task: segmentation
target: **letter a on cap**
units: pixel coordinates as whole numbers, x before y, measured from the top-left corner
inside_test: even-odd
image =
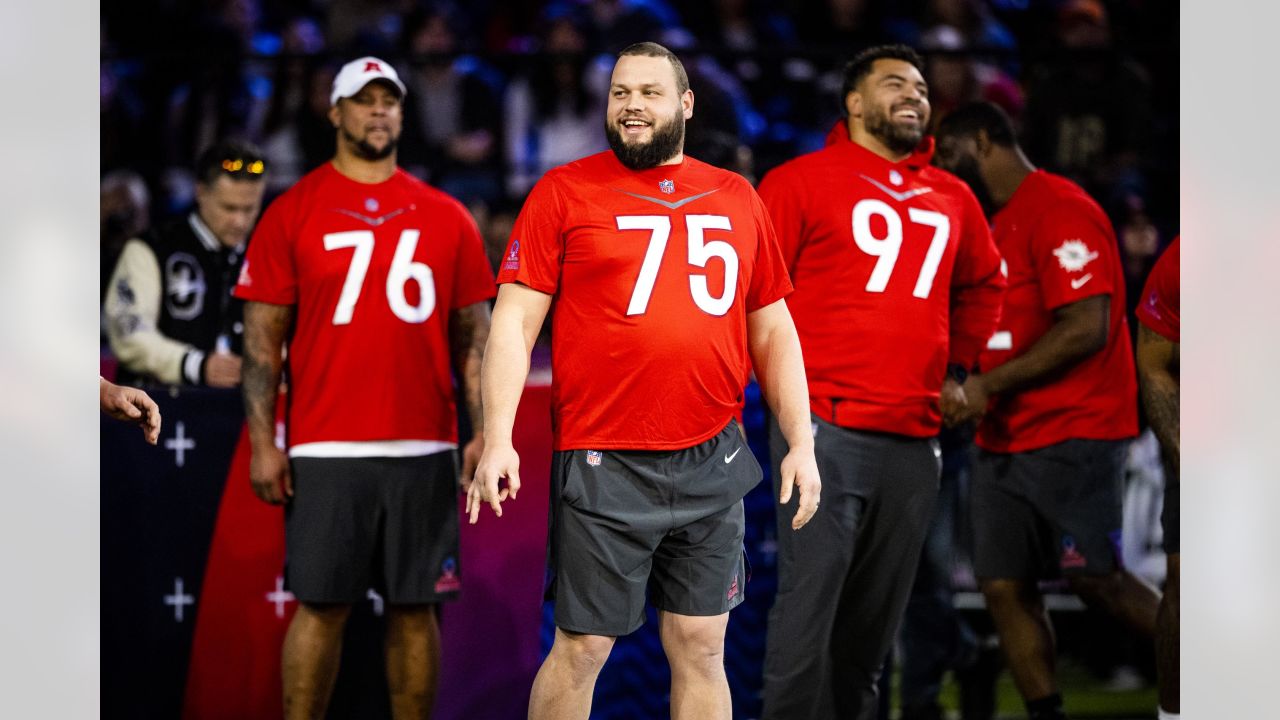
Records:
[[[383,71],[378,62],[368,61],[365,65],[363,72],[375,72],[382,73]]]

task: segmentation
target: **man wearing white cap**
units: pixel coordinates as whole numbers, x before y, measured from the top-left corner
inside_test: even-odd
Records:
[[[458,440],[452,370],[456,370],[475,436],[462,450],[463,477],[469,478],[482,449],[479,374],[494,284],[477,227],[461,204],[396,167],[405,87],[390,64],[371,56],[345,64],[334,80],[329,115],[338,136],[334,160],[309,173],[268,207],[252,238],[235,293],[246,301],[243,391],[252,450],[250,472],[254,492],[265,502],[285,505],[286,583],[300,603],[284,642],[282,675],[286,718],[323,718],[337,673],[344,625],[353,605],[375,589],[387,603],[386,665],[394,718],[428,718],[435,693],[440,643],[434,605],[455,598],[460,587],[457,520]],[[276,442],[277,393],[286,364],[288,382],[283,449]]]

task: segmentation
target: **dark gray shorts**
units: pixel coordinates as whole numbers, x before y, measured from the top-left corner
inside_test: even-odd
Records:
[[[1121,543],[1123,478],[1128,441],[1074,439],[1028,452],[1005,454],[978,450],[973,470],[971,490],[971,510],[974,539],[974,572],[980,578],[1044,579],[1068,575],[1105,575],[1122,568]]]
[[[388,604],[427,604],[455,598],[460,587],[458,556],[457,465],[453,450],[422,457],[388,458],[291,458],[294,495],[285,510],[287,588],[303,603],[352,603],[364,600],[370,587],[381,593]]]
[[[743,545],[745,522],[741,498],[763,478],[761,469],[734,420],[714,438],[687,449],[667,452],[578,450],[557,452],[553,456],[548,546],[548,598],[555,601],[555,624],[565,631],[615,637],[631,633],[644,623],[646,592],[656,608],[685,616],[713,616],[723,614],[743,601],[748,572]]]

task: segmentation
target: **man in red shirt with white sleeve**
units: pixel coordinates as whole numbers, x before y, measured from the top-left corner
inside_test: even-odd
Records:
[[[1160,720],[1178,719],[1180,708],[1179,640],[1180,636],[1180,413],[1180,239],[1176,237],[1156,263],[1148,278],[1136,311],[1139,322],[1136,359],[1142,399],[1149,423],[1163,450],[1165,474],[1165,488],[1162,515],[1163,542],[1167,560],[1167,575],[1157,620],[1156,653],[1158,675]]]
[[[1064,718],[1055,680],[1053,638],[1036,581],[1061,575],[1085,602],[1110,612],[1149,637],[1153,634],[1159,596],[1124,568],[1120,554],[1124,465],[1130,438],[1137,434],[1136,381],[1125,308],[1123,271],[1113,229],[1103,210],[1075,183],[1033,167],[1017,145],[1009,118],[995,105],[980,103],[963,107],[945,118],[938,129],[938,161],[987,196],[995,209],[992,231],[1007,267],[1008,287],[998,328],[978,362],[982,372],[964,382],[964,404],[954,409],[955,421],[981,418],[971,492],[975,571],[1031,720]]]
[[[741,499],[763,476],[734,417],[753,363],[764,394],[793,448],[782,466],[781,504],[799,488],[793,527],[802,527],[817,509],[820,482],[812,451],[801,350],[785,301],[791,289],[765,207],[744,178],[683,155],[684,121],[692,116],[693,94],[681,62],[662,45],[640,42],[621,51],[613,71],[605,127],[611,150],[553,169],[536,184],[518,218],[497,278],[501,283],[483,369],[486,445],[467,499],[473,523],[486,502],[500,515],[502,502],[519,490],[519,459],[512,446],[512,427],[534,340],[552,306],[553,456],[549,554],[557,630],[554,644],[533,685],[529,716],[535,720],[587,719],[596,678],[616,639],[644,623],[646,594],[659,611],[660,634],[672,671],[672,718],[729,720],[732,707],[722,658],[728,611],[742,601],[747,581],[743,549],[744,517]]]
[[[929,165],[933,146],[925,137],[930,108],[918,54],[901,45],[873,47],[858,55],[845,69],[843,97],[847,118],[834,128],[826,148],[783,164],[764,179],[759,190],[774,222],[795,290],[789,302],[802,343],[809,386],[813,441],[824,483],[823,510],[801,533],[778,533],[779,588],[769,621],[764,678],[764,718],[873,718],[877,710],[876,682],[904,611],[934,507],[941,471],[939,393],[956,391],[994,327],[1004,284],[999,259],[977,199],[959,179]],[[774,426],[770,435],[775,464],[789,445]],[[789,511],[780,508],[779,528],[791,523]]]
[[[456,407],[450,362],[456,369],[476,436],[462,452],[465,478],[482,452],[479,371],[494,284],[477,227],[461,204],[396,167],[405,88],[389,64],[369,56],[345,65],[334,79],[329,117],[337,131],[337,151],[333,160],[312,171],[270,205],[254,233],[235,293],[246,301],[243,388],[252,451],[250,473],[255,493],[266,502],[285,503],[286,584],[300,602],[285,639],[282,674],[286,718],[323,718],[337,672],[343,628],[353,604],[375,588],[387,602],[387,670],[393,715],[398,719],[427,717],[433,701],[440,646],[434,604],[456,597],[459,587],[457,508]],[[276,402],[287,341],[288,397],[283,450],[276,445]]]

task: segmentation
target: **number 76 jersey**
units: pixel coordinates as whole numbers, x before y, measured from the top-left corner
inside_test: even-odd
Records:
[[[716,435],[736,413],[750,372],[746,315],[785,297],[791,289],[766,209],[745,178],[687,157],[680,163],[633,172],[606,151],[551,170],[537,183],[520,212],[497,278],[500,283],[518,283],[552,296],[553,423],[556,449],[623,449],[668,450],[688,448]]]
[[[495,286],[476,225],[461,203],[400,170],[385,182],[370,184],[353,181],[325,162],[269,205],[252,236],[234,295],[245,300],[296,306],[296,325],[289,343],[288,446],[292,448],[310,443],[414,440],[457,443],[456,412],[449,344],[450,311],[493,297]]]

